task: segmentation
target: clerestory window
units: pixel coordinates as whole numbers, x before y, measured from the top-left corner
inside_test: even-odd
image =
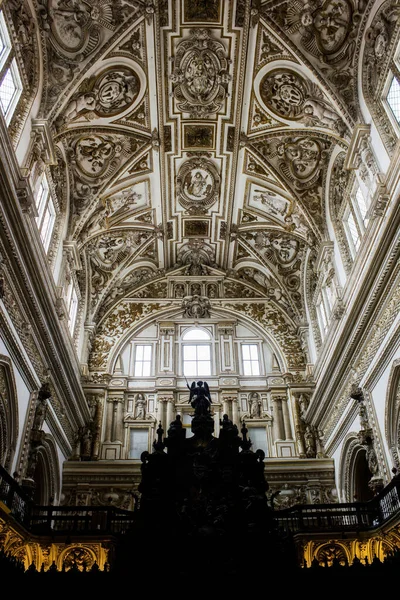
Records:
[[[183,374],[187,377],[211,376],[211,336],[205,329],[195,328],[186,332],[182,337],[183,344],[182,348],[183,352]]]
[[[39,187],[35,200],[38,213],[36,220],[40,235],[45,251],[47,252],[50,245],[51,237],[53,232],[56,216],[54,205],[50,192],[46,175],[43,175]]]
[[[242,344],[242,351],[243,371],[244,375],[260,375],[260,369],[258,348],[258,344]]]

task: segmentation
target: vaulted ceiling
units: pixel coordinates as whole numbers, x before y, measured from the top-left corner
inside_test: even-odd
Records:
[[[137,1],[133,0],[43,0],[38,11],[44,68],[43,89],[38,117],[49,121],[58,161],[50,170],[60,206],[68,222],[66,240],[80,258],[79,282],[84,305],[83,323],[97,323],[126,298],[165,299],[179,295],[168,283],[171,276],[215,276],[215,285],[207,289],[207,296],[228,299],[261,299],[267,311],[259,321],[295,332],[307,321],[306,303],[310,301],[315,278],[314,265],[320,243],[328,238],[327,211],[328,201],[327,174],[337,155],[347,149],[355,122],[359,119],[357,71],[366,1],[358,0],[298,0],[255,2],[212,0]],[[256,318],[261,306],[255,304],[241,309]]]

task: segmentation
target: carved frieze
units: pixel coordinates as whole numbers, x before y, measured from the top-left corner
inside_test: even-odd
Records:
[[[264,303],[251,302],[251,303],[236,302],[234,303],[227,303],[223,306],[234,312],[242,313],[259,324],[264,328],[272,331],[287,358],[289,367],[297,371],[305,370],[306,360],[297,331],[289,322],[285,314],[278,309],[274,309]]]
[[[111,350],[121,337],[127,331],[136,323],[148,316],[161,310],[163,306],[159,303],[153,303],[155,304],[124,301],[113,311],[107,316],[104,322],[100,325],[93,343],[92,351],[89,358],[89,367],[91,371],[101,371],[105,369]]]

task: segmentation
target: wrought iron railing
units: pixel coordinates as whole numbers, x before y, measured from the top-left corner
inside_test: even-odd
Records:
[[[32,506],[32,502],[28,494],[26,494],[16,480],[0,465],[0,500],[7,508],[15,519],[23,523],[29,518],[30,511]]]
[[[397,515],[400,519],[400,478],[395,478],[376,496],[367,502],[324,504],[304,505],[296,505],[290,508],[276,511],[274,515],[275,522],[280,529],[291,533],[306,532],[351,531],[372,530],[387,523]]]
[[[111,506],[35,506],[19,484],[0,466],[0,500],[9,510],[12,516],[31,532],[59,534],[77,533],[82,534],[111,534],[116,535],[123,534],[134,526],[137,516],[136,512],[121,509]],[[273,511],[273,518],[276,525],[280,530],[293,533],[331,532],[344,531],[365,531],[372,530],[388,522],[397,516],[400,520],[400,477],[396,477],[376,496],[368,502],[302,505],[296,505],[290,508]]]

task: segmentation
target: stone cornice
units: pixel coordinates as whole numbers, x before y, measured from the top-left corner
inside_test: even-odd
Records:
[[[80,381],[79,363],[71,339],[67,333],[66,324],[60,321],[56,311],[57,296],[55,282],[49,268],[37,228],[31,216],[24,213],[18,201],[18,189],[24,189],[29,196],[30,188],[25,179],[21,177],[19,167],[3,119],[0,123],[0,176],[2,195],[0,206],[0,239],[4,261],[14,284],[18,291],[18,297],[32,327],[32,334],[46,368],[50,370],[55,389],[62,399],[74,428],[90,418]]]
[[[334,344],[334,349],[330,354],[326,353],[320,356],[319,364],[316,368],[315,375],[317,382],[316,390],[310,408],[314,419],[318,415],[327,414],[333,409],[328,406],[343,384],[344,378],[348,377],[349,366],[356,364],[358,358],[368,338],[372,333],[370,325],[377,317],[392,290],[399,266],[400,254],[400,241],[397,236],[400,225],[400,205],[398,201],[386,223],[385,231],[381,230],[379,237],[382,243],[375,245],[375,252],[370,261],[369,268],[365,268],[362,274],[362,281],[358,282],[358,293],[353,301],[353,305],[349,307],[349,301],[347,297],[347,310]]]

